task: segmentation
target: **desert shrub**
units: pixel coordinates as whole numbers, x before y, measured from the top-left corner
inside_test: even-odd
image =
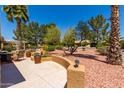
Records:
[[[108,47],[106,46],[101,46],[103,47],[98,47],[97,50],[101,55],[107,55],[108,49]]]
[[[124,48],[124,40],[122,40],[120,41],[121,47],[123,50]]]
[[[84,47],[90,44],[87,42],[83,42],[82,41],[81,46],[85,46]]]
[[[96,48],[102,47],[106,47],[109,46],[108,42],[106,41],[99,41],[97,45],[96,44]]]
[[[62,45],[58,45],[57,44],[56,49],[61,50],[63,49],[63,46]]]
[[[108,49],[109,44],[105,41],[102,41],[98,43],[96,47],[98,52],[102,55],[107,55]]]

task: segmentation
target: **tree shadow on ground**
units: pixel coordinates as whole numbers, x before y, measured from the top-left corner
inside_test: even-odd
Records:
[[[66,53],[67,54],[63,53],[63,55],[64,57],[74,56],[74,57],[85,58],[85,59],[92,59],[92,60],[95,60],[103,63],[108,63],[106,61],[98,59],[98,57],[96,55],[92,55],[92,54],[79,54],[79,53],[75,53],[76,54],[70,55],[69,53]],[[51,55],[60,55],[59,53],[53,53],[53,52],[50,53]],[[97,55],[100,55],[100,54],[97,54]],[[62,54],[61,54],[62,55]]]
[[[21,82],[25,81],[25,79],[18,69],[15,65],[14,63],[9,63],[11,64],[2,64],[1,67],[1,79],[2,83],[1,81],[1,87],[4,88],[14,85]]]
[[[107,63],[106,61],[98,59],[97,56],[89,54],[74,54],[71,56],[82,58],[95,60],[100,62]]]

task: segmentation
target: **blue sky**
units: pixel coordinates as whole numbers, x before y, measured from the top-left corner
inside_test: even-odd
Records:
[[[28,6],[28,9],[30,21],[34,21],[39,23],[39,24],[56,23],[59,29],[61,30],[62,34],[63,35],[67,29],[71,27],[75,27],[78,22],[79,21],[81,20],[86,21],[91,18],[91,17],[96,16],[99,14],[102,14],[105,18],[109,19],[110,17],[110,7],[109,5],[104,6],[92,5],[94,6],[88,5],[83,5],[81,6],[77,5],[69,6],[71,5],[65,6],[54,6],[47,5],[43,6],[42,4],[41,6],[35,5],[31,5],[33,6]],[[16,27],[16,22],[12,23],[7,21],[9,20],[6,19],[6,15],[1,9],[0,14],[0,20],[2,28],[2,35],[3,35],[5,39],[10,40],[14,36],[13,31]],[[123,36],[124,38],[124,12],[121,11],[124,11],[124,6],[120,6],[120,14],[121,22],[120,20],[121,29],[120,27],[121,32],[121,36]],[[0,6],[0,10],[2,7],[3,6]]]

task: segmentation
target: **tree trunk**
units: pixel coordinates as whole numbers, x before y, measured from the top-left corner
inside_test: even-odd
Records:
[[[111,13],[112,11],[111,18],[111,26],[112,30],[110,36],[110,46],[108,52],[107,58],[107,62],[114,65],[121,65],[122,63],[122,58],[120,45],[119,40],[120,35],[119,37],[120,31],[120,25],[119,20],[120,22],[119,17],[119,6],[117,5],[112,5],[111,8]]]
[[[97,45],[99,41],[99,32],[97,28],[96,33],[97,36],[95,37],[97,37],[96,40]]]
[[[21,22],[19,17],[16,18],[17,24],[17,32],[18,30],[20,34],[19,38],[18,36],[17,39],[19,42],[17,47],[17,51],[18,50],[22,49],[22,42],[21,37],[22,37],[21,30]]]
[[[73,54],[81,44],[81,43],[83,40],[82,38],[81,40],[77,46],[71,46],[69,47],[68,45],[68,50],[70,53],[68,54],[72,55],[73,55]],[[64,52],[66,54],[67,54],[65,50]]]

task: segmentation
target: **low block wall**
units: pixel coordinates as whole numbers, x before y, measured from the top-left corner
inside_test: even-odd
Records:
[[[84,86],[85,77],[84,79],[85,73],[85,69],[83,65],[79,65],[79,67],[77,68],[74,67],[74,62],[71,61],[63,57],[59,56],[52,56],[52,61],[53,61],[61,65],[67,69],[67,88],[83,88]],[[47,61],[46,59],[45,61]]]
[[[52,59],[52,57],[43,57],[45,58],[41,58],[41,62],[46,61],[51,61]]]
[[[53,61],[61,65],[67,69],[68,69],[69,65],[73,63],[71,61],[60,56],[52,56],[52,61]]]
[[[51,61],[51,60],[63,66],[67,71],[67,88],[83,88],[85,83],[85,77],[84,79],[85,73],[85,67],[83,65],[79,65],[79,67],[75,68],[74,66],[74,62],[71,61],[61,56],[50,56],[52,57],[47,57],[41,58],[41,63],[47,61]],[[32,56],[31,59],[33,60]]]

